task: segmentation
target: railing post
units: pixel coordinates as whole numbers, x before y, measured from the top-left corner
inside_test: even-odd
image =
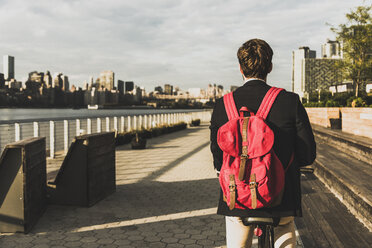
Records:
[[[66,155],[69,147],[69,139],[68,120],[64,120],[64,152]]]
[[[97,121],[97,133],[101,133],[101,120],[98,116]]]
[[[144,115],[144,126],[143,124],[144,129],[147,129],[148,121],[148,119],[147,115]]]
[[[160,120],[160,114],[157,114],[157,125],[160,126],[161,125]]]
[[[55,123],[54,121],[50,121],[50,158],[54,158],[55,156]]]
[[[133,129],[136,130],[137,130],[137,116],[134,116],[133,119]]]
[[[34,137],[39,137],[39,126],[38,122],[33,122],[33,125]]]
[[[151,130],[152,126],[152,116],[150,113],[149,118],[149,127]]]
[[[80,131],[80,119],[76,119],[76,136],[79,136],[81,134]]]
[[[110,130],[110,118],[108,117],[106,117],[106,132],[109,132]]]
[[[139,118],[139,129],[142,129],[143,128],[142,123],[142,115],[140,115]]]
[[[170,117],[171,117],[169,113],[167,115],[167,124],[170,125],[171,123],[171,121]]]
[[[15,141],[20,141],[21,137],[21,133],[19,132],[21,132],[20,128],[20,124],[19,123],[15,123]]]
[[[125,120],[124,116],[121,116],[121,123],[120,128],[121,126],[120,130],[122,133],[125,132]]]
[[[114,128],[115,132],[118,132],[118,118],[115,116],[113,120],[114,120]]]
[[[91,131],[92,125],[91,120],[89,117],[87,120],[87,134],[91,134],[91,133],[92,129]]]
[[[128,132],[132,131],[131,130],[131,116],[126,117],[128,118],[128,126],[127,124],[128,128]]]

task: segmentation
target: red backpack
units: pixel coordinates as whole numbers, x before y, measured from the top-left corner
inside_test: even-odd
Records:
[[[284,190],[285,176],[285,171],[281,162],[278,158],[273,149],[274,139],[274,133],[265,122],[265,120],[277,96],[283,89],[272,87],[266,94],[256,114],[243,107],[239,110],[240,116],[235,105],[232,93],[225,95],[223,100],[229,121],[218,129],[217,143],[223,152],[223,163],[219,177],[220,184],[224,195],[224,199],[231,210],[235,208],[244,209],[253,209],[267,207],[272,207],[280,204]],[[244,117],[244,112],[250,112],[250,117]],[[293,159],[293,153],[288,168]]]

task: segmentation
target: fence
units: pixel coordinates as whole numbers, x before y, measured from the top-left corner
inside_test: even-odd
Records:
[[[67,153],[70,144],[75,136],[85,134],[100,133],[105,131],[128,132],[133,130],[146,129],[152,128],[158,126],[175,124],[179,122],[185,122],[189,124],[193,119],[201,119],[202,122],[209,122],[211,117],[211,111],[207,111],[178,113],[152,114],[143,115],[121,116],[97,117],[82,118],[76,119],[54,120],[47,121],[19,122],[8,124],[0,124],[0,153],[5,148],[6,144],[23,139],[31,137],[46,137],[46,146],[47,152],[52,159],[55,155],[56,151],[63,151]]]

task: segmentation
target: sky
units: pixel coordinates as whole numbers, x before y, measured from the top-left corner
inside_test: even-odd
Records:
[[[222,85],[226,88],[243,83],[236,54],[239,47],[246,41],[253,38],[265,39],[274,50],[273,70],[268,77],[268,84],[291,89],[291,77],[292,51],[301,46],[308,46],[320,56],[320,47],[329,38],[334,40],[335,36],[330,30],[329,24],[336,26],[346,22],[345,14],[357,6],[371,4],[371,1],[359,0],[268,0],[264,1],[252,0],[69,0],[62,1],[52,0],[0,0],[0,56],[11,55],[15,57],[15,72],[17,80],[25,81],[29,72],[36,71],[56,73],[61,72],[69,77],[70,84],[80,86],[92,76],[96,79],[101,71],[110,70],[115,71],[115,80],[134,81],[136,85],[145,87],[146,91],[152,91],[157,85],[171,84],[185,90],[197,87],[206,88],[209,83]]]

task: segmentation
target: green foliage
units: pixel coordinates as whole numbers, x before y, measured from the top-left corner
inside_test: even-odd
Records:
[[[347,100],[347,107],[368,107],[368,106],[365,100],[361,97],[352,97]]]
[[[346,24],[340,24],[338,28],[332,27],[331,30],[337,34],[337,38],[343,45],[342,47],[344,59],[337,62],[336,65],[341,71],[344,77],[347,78],[352,79],[354,85],[356,97],[358,94],[360,85],[364,83],[372,78],[372,58],[371,54],[372,40],[372,20],[371,13],[372,6],[358,6],[355,10],[350,13],[346,14],[347,22]]]
[[[318,102],[318,98],[312,97],[310,102],[302,104],[306,107],[372,107],[372,95],[369,95],[363,92],[362,91],[359,97],[354,96],[353,93],[344,92],[342,93],[336,93],[332,96],[333,95],[329,92],[325,92],[323,95],[321,92],[321,101]],[[315,94],[318,95],[318,93]]]

